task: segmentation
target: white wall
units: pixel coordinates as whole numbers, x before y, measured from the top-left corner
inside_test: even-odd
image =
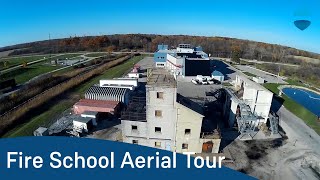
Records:
[[[136,79],[111,79],[107,80],[100,80],[100,87],[104,87],[104,85],[117,85],[121,86],[122,85],[126,86],[127,85],[137,87],[138,85],[138,80]]]
[[[134,121],[130,121],[122,120],[121,123],[122,128],[122,132],[123,136],[127,136],[144,137],[148,137],[147,132],[147,124],[146,122]],[[132,130],[132,125],[138,126],[136,127],[139,129],[135,130]]]
[[[168,88],[154,87],[154,88],[147,90],[146,98],[147,102],[146,103],[148,126],[148,133],[150,138],[167,139],[174,140],[176,119],[176,110],[174,106],[175,105],[176,97],[176,88]],[[155,111],[158,110],[162,111],[162,117],[156,117],[155,115]],[[163,92],[163,99],[158,99],[157,96],[157,92]],[[161,129],[161,133],[155,132],[155,127],[160,127]]]

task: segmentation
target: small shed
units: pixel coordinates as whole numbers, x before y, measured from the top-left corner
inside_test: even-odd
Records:
[[[91,111],[86,111],[82,113],[81,116],[81,117],[85,117],[86,119],[86,117],[91,118],[98,120],[99,118],[99,112]]]
[[[216,70],[212,72],[211,75],[212,78],[217,80],[221,82],[224,81],[224,76],[220,71],[216,71]]]
[[[48,136],[49,134],[48,128],[43,127],[39,127],[39,128],[35,130],[33,134],[35,135],[33,136]]]
[[[97,125],[96,119],[95,118],[85,117],[80,117],[73,120],[73,129],[78,132],[81,133],[90,131],[93,127]]]

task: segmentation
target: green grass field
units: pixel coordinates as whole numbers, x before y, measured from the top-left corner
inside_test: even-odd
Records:
[[[62,113],[66,110],[72,107],[72,106],[74,102],[70,100],[63,99],[56,103],[46,111],[33,118],[27,123],[21,125],[10,131],[3,136],[4,137],[12,137],[27,136],[31,136],[34,130],[40,126],[43,125],[48,125],[48,122],[51,122],[57,115]],[[86,90],[91,86],[96,83],[98,83],[99,80],[103,78],[109,78],[120,77],[124,74],[129,71],[132,66],[141,60],[145,56],[136,56],[129,60],[124,63],[121,64],[108,70],[103,74],[92,79],[72,90],[73,95],[83,95]]]
[[[108,53],[102,52],[96,52],[98,53],[94,53],[86,54],[87,57],[96,57],[108,55]]]
[[[301,105],[290,98],[284,94],[283,93],[281,97],[277,96],[273,97],[280,101],[284,101],[283,102],[284,107],[301,119],[310,127],[313,129],[320,135],[320,122],[318,122],[317,117],[317,116]],[[277,95],[279,94],[279,90],[278,87],[282,84],[277,84],[268,83],[264,84],[264,88],[265,87]],[[296,81],[295,83],[291,85],[297,85]],[[289,83],[291,82],[290,80]]]
[[[16,78],[15,79],[18,84],[24,83],[35,77],[45,73],[47,73],[56,69],[61,68],[61,66],[54,66],[42,64],[45,62],[40,62],[28,66],[26,67],[21,67],[5,73],[0,75],[0,80],[4,80],[12,78]],[[19,65],[28,60],[28,62],[34,61],[45,57],[49,59],[45,60],[46,62],[50,61],[49,55],[46,56],[35,56],[24,58],[14,58],[13,62],[15,62],[15,65]],[[65,58],[71,59],[79,56],[83,54],[80,53],[76,53],[74,54],[70,54],[56,55],[58,56],[52,55],[51,59],[67,59]],[[68,67],[66,70],[70,70]]]
[[[11,79],[9,78],[14,78],[18,84],[24,83],[35,77],[40,75],[51,71],[57,69],[61,67],[62,66],[54,66],[38,64],[34,64],[34,65],[29,66],[22,68],[24,67],[19,68],[9,72],[0,75],[0,80]]]
[[[251,73],[247,72],[242,72],[245,74],[250,77],[257,77],[257,76]]]
[[[2,66],[0,66],[0,70],[6,69],[12,67],[19,65],[23,65],[21,64],[26,63],[42,59],[47,58],[50,56],[48,55],[35,55],[37,56],[23,57],[17,57],[1,59],[0,61],[2,62],[6,61],[7,62],[6,67]]]
[[[72,54],[64,54],[53,57],[52,58],[53,60],[58,59],[62,60],[67,59],[71,59],[79,56],[83,54],[84,53],[76,53]]]

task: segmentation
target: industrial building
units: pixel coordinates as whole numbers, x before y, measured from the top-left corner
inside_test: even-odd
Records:
[[[209,57],[205,52],[204,53],[201,47],[191,48],[191,44],[179,44],[176,49],[168,49],[168,45],[159,45],[157,51],[154,56],[155,67],[167,68],[173,75],[190,76],[202,75],[209,76],[211,75],[212,69]]]
[[[218,152],[221,138],[218,132],[202,132],[202,122],[204,116],[187,105],[183,105],[181,101],[177,99],[177,82],[173,75],[167,70],[163,68],[154,68],[148,72],[146,88],[146,95],[145,99],[141,98],[136,98],[127,106],[129,107],[123,114],[121,118],[123,141],[128,143],[137,144],[178,152],[184,152],[186,151],[200,153],[204,152],[207,153]]]
[[[273,93],[268,90],[262,86],[254,82],[243,75],[237,75],[234,84],[234,92],[230,89],[226,89],[226,97],[224,105],[224,109],[223,113],[230,127],[236,126],[241,134],[239,138],[251,138],[257,133],[259,124],[263,123],[267,123],[269,119],[271,126],[275,123],[272,118],[269,118],[271,105],[273,97]],[[278,129],[276,128],[272,128],[273,133],[277,133]]]
[[[100,100],[114,101],[118,101],[126,105],[127,105],[129,100],[129,96],[130,90],[126,88],[118,87],[103,87],[94,85],[87,90],[85,94],[85,99]]]

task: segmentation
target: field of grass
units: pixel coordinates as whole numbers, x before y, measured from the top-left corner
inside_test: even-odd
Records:
[[[35,55],[37,56],[23,57],[16,57],[1,59],[0,61],[2,62],[6,61],[7,62],[6,67],[0,66],[0,70],[6,69],[14,66],[21,65],[21,64],[30,62],[42,59],[47,58],[50,56],[48,55]]]
[[[16,128],[5,134],[3,137],[12,137],[27,136],[31,136],[34,130],[40,126],[42,125],[46,125],[51,121],[59,114],[63,113],[64,111],[68,109],[72,106],[74,102],[63,99],[56,103],[46,111],[42,113],[41,113],[37,116],[32,118],[29,122],[19,126]],[[83,84],[79,85],[77,88],[73,89],[71,93],[74,95],[83,95],[84,92],[92,85],[96,83],[102,78],[109,78],[120,77],[128,71],[129,71],[132,66],[136,63],[140,61],[145,56],[137,56],[119,65],[108,70],[103,74],[92,79]]]
[[[0,75],[0,80],[3,80],[11,78],[15,78],[16,82],[19,84],[24,83],[35,77],[40,75],[51,71],[57,69],[61,67],[59,66],[52,66],[39,64],[36,64],[29,66],[22,68],[24,67],[19,68],[9,72]]]
[[[108,53],[102,52],[96,52],[98,53],[94,53],[86,54],[87,57],[97,57],[101,56],[108,55]]]
[[[64,54],[53,57],[51,58],[54,59],[58,59],[62,60],[67,59],[71,59],[79,56],[83,54],[81,53],[76,53],[72,54]]]
[[[251,73],[247,72],[242,72],[245,74],[250,77],[257,77],[257,76]]]
[[[281,97],[277,96],[275,96],[276,99],[283,102],[284,107],[301,119],[310,127],[313,129],[320,135],[320,124],[317,119],[317,116],[301,105],[290,98],[284,94],[283,93]],[[264,88],[265,87],[277,95],[279,94],[279,90],[278,87],[282,84],[277,84],[268,83],[264,84]],[[293,84],[291,85],[295,85],[297,84]]]
[[[57,115],[58,115],[66,110],[72,106],[74,104],[70,101],[64,100],[61,100],[60,102],[54,105],[45,112],[40,114],[37,116],[33,118],[27,123],[21,125],[13,129],[1,137],[5,138],[12,137],[28,136],[32,136],[34,130],[38,128],[40,126],[47,126],[50,119],[57,117]]]

